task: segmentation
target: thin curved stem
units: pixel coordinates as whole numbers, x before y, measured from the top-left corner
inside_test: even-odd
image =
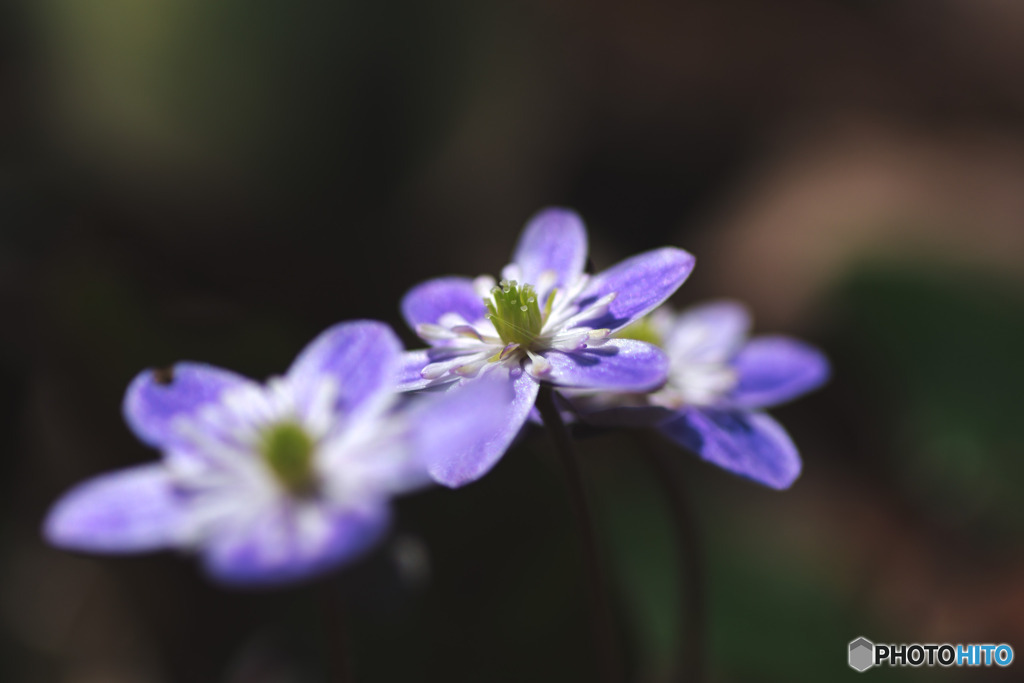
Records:
[[[683,580],[679,593],[678,615],[681,645],[673,679],[682,683],[701,683],[705,677],[706,627],[706,606],[704,598],[704,571],[700,539],[692,504],[688,498],[685,486],[668,459],[676,454],[667,454],[652,434],[644,433],[644,452],[670,506],[679,564],[683,572]]]
[[[614,683],[621,680],[619,655],[616,641],[614,624],[608,593],[608,584],[600,557],[594,521],[573,442],[555,402],[553,389],[547,385],[542,385],[536,401],[536,405],[563,464],[573,510],[584,555],[590,604],[592,636],[600,667],[600,679],[606,683]]]

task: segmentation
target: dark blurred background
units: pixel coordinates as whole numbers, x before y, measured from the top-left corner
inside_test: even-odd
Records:
[[[156,456],[132,437],[118,414],[122,392],[137,370],[195,358],[261,377],[282,371],[305,342],[330,323],[363,316],[387,320],[413,345],[397,311],[405,289],[435,274],[496,272],[505,262],[520,228],[534,211],[549,204],[574,206],[588,222],[596,267],[668,243],[696,253],[699,265],[673,301],[679,307],[722,295],[748,301],[761,331],[798,335],[822,346],[835,364],[829,387],[777,412],[805,456],[804,476],[788,492],[771,492],[678,453],[679,475],[694,498],[707,578],[709,668],[713,681],[826,681],[854,679],[845,661],[847,642],[862,634],[878,642],[1007,642],[1024,652],[1024,433],[1021,429],[1024,354],[1024,4],[996,0],[750,0],[616,3],[555,0],[495,4],[456,0],[378,2],[233,0],[14,0],[0,12],[0,681],[81,683],[180,682],[272,683],[326,680],[335,632],[323,607],[344,592],[358,681],[593,681],[579,558],[559,470],[543,434],[529,434],[484,481],[456,492],[434,490],[402,501],[395,536],[372,557],[329,582],[256,595],[208,585],[192,561],[169,554],[127,559],[80,558],[45,547],[38,530],[49,503],[81,478]],[[582,442],[615,582],[615,603],[633,681],[663,682],[682,648],[673,606],[681,577],[665,501],[634,440],[615,434]],[[872,670],[875,680],[1009,680],[1012,670]]]

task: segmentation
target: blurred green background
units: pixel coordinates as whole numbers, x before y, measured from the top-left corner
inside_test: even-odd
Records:
[[[640,2],[625,4],[555,0],[515,4],[240,0],[15,0],[0,6],[0,440],[0,680],[20,682],[288,682],[328,680],[333,634],[324,604],[346,602],[358,681],[594,681],[579,556],[558,465],[543,434],[529,432],[488,478],[457,492],[433,490],[401,501],[395,533],[372,557],[326,582],[257,595],[216,589],[204,581],[191,561],[170,554],[111,560],[73,556],[44,546],[38,528],[50,502],[80,478],[155,457],[129,434],[118,413],[122,391],[137,370],[195,358],[263,377],[281,371],[310,337],[339,319],[386,319],[413,345],[396,304],[408,286],[441,273],[497,273],[527,217],[546,204],[571,205],[587,220],[598,269],[640,250],[672,243],[696,254],[699,266],[672,302],[679,307],[722,296],[748,301],[761,331],[798,335],[823,347],[834,362],[835,378],[823,391],[775,412],[801,448],[806,470],[791,491],[771,492],[676,453],[675,474],[692,498],[705,567],[709,680],[727,682],[853,680],[846,644],[861,634],[878,642],[1005,642],[1024,649],[1024,431],[1020,430],[1024,377],[1024,5],[973,0]],[[662,488],[629,435],[602,435],[580,442],[595,497],[631,681],[665,682],[683,650],[674,608],[682,576]],[[1012,670],[882,669],[863,674],[879,680],[1013,680]]]

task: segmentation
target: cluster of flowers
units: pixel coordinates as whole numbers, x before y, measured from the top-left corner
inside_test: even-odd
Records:
[[[129,386],[124,402],[124,418],[139,439],[161,451],[162,460],[97,477],[72,488],[51,510],[43,531],[50,542],[63,548],[104,553],[130,553],[172,548],[198,553],[209,577],[233,586],[278,584],[314,576],[360,556],[387,532],[390,498],[436,482],[454,488],[481,478],[496,464],[528,421],[537,419],[534,403],[542,383],[559,388],[562,406],[572,419],[608,425],[650,426],[717,465],[775,488],[787,488],[800,473],[800,459],[786,431],[760,410],[815,388],[827,378],[828,363],[816,349],[784,337],[747,338],[749,319],[742,306],[715,302],[679,315],[657,308],[686,280],[695,258],[680,249],[664,248],[634,256],[596,275],[586,275],[587,237],[582,221],[570,211],[549,208],[530,220],[499,283],[490,277],[433,279],[412,289],[402,301],[403,316],[430,348],[406,352],[390,327],[375,321],[343,322],[327,330],[302,351],[285,374],[261,384],[226,370],[191,362],[141,373]]]

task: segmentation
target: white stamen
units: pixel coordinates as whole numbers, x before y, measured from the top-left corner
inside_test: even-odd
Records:
[[[504,360],[512,356],[513,353],[520,348],[520,344],[514,342],[506,345],[501,351],[499,355],[499,360]]]
[[[450,359],[433,363],[426,366],[421,370],[421,377],[430,380],[437,379],[450,372],[454,372],[464,366],[470,365],[481,359],[486,360],[490,354],[488,351],[476,352],[477,353],[460,354]]]
[[[472,326],[467,324],[468,325],[457,325],[451,328],[451,331],[456,334],[465,337],[472,337],[479,341],[483,341],[483,337],[479,331]]]
[[[575,331],[560,334],[553,337],[550,342],[550,347],[564,351],[575,351],[585,347],[585,342],[590,340],[589,331],[585,330]]]
[[[536,291],[543,296],[547,294],[555,285],[558,277],[557,272],[552,269],[547,269],[541,273],[536,284]]]
[[[478,371],[488,363],[488,358],[483,357],[462,365],[454,369],[452,372],[464,377],[471,377],[477,374]]]
[[[511,281],[522,281],[522,275],[521,270],[518,264],[513,263],[505,266],[502,270],[502,285],[504,288],[504,283]]]
[[[444,363],[437,363],[429,364],[422,369],[420,373],[422,378],[430,380],[436,379],[445,374],[456,365],[450,362],[446,362]]]
[[[544,376],[551,372],[551,365],[549,361],[541,355],[528,351],[526,352],[531,362],[531,374],[534,376]]]
[[[437,325],[446,328],[451,328],[460,325],[470,324],[464,317],[457,313],[453,312],[447,312],[439,317]]]
[[[473,283],[473,287],[478,296],[482,299],[487,299],[490,297],[490,293],[496,283],[494,278],[488,275],[482,275],[474,279]]]
[[[651,395],[650,399],[653,404],[677,409],[685,405],[704,406],[713,405],[734,388],[738,380],[738,375],[732,367],[724,363],[698,363],[682,361],[673,363],[667,385],[661,390]]]
[[[617,297],[617,293],[613,292],[600,298],[588,306],[571,315],[557,319],[554,314],[552,315],[553,323],[551,323],[561,329],[568,329],[586,321],[601,317],[607,313],[609,305]]]
[[[440,325],[428,323],[421,323],[416,326],[416,331],[417,335],[426,341],[438,341],[455,339],[457,335],[451,330]]]

